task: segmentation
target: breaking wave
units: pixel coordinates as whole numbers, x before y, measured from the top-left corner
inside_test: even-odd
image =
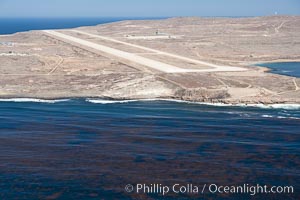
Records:
[[[113,100],[93,99],[86,99],[86,101],[92,103],[105,104],[124,103],[138,102],[149,101],[159,101],[176,102],[181,103],[196,104],[212,106],[227,107],[233,107],[231,106],[240,107],[254,107],[266,109],[281,109],[292,110],[296,110],[300,109],[300,104],[236,104],[216,103],[212,103],[198,102],[194,102],[182,100],[170,99],[146,99],[126,100]]]
[[[84,100],[86,101],[86,102],[98,104],[122,104],[136,102],[158,101],[175,102],[179,103],[194,104],[211,106],[224,107],[255,107],[265,109],[274,109],[293,110],[300,110],[300,104],[235,104],[217,103],[195,102],[182,100],[170,99],[159,99],[161,98],[153,99],[145,99],[123,100],[115,100],[99,99],[95,99],[89,98]],[[3,99],[0,99],[0,102],[27,102],[48,103],[56,103],[69,101],[72,99],[54,99],[50,100],[46,99],[30,98],[7,98]]]
[[[87,102],[98,104],[110,104],[121,103],[125,103],[136,102],[140,100],[110,100],[94,99],[86,99]]]
[[[126,103],[137,102],[141,102],[158,101],[166,101],[170,102],[187,103],[195,103],[193,102],[185,101],[181,100],[169,99],[162,99],[156,98],[158,99],[143,99],[127,100],[113,100],[97,99],[86,99],[87,102],[99,104],[109,104]]]
[[[68,101],[71,99],[63,99],[49,100],[45,99],[29,98],[10,98],[6,99],[0,99],[0,102],[30,102],[45,103],[55,103]]]
[[[267,109],[281,109],[292,110],[296,110],[300,109],[300,104],[267,104],[269,105],[265,104],[267,105],[263,104],[250,104],[249,106],[257,107]]]
[[[266,118],[270,118],[285,119],[295,119],[299,120],[300,118],[298,117],[285,116],[281,116],[269,115],[261,115],[261,117]]]

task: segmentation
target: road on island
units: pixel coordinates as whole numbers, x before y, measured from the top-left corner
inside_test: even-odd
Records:
[[[169,53],[141,46],[128,43],[110,38],[84,32],[75,30],[71,30],[71,31],[97,38],[98,38],[112,42],[119,43],[129,46],[149,51],[163,55],[183,60],[197,64],[202,64],[200,65],[211,67],[211,69],[190,69],[180,68],[176,66],[168,64],[162,62],[147,58],[131,53],[123,51],[92,42],[82,39],[78,38],[62,33],[52,30],[44,30],[44,32],[55,37],[72,42],[91,48],[95,49],[102,52],[127,60],[158,71],[166,73],[177,73],[200,72],[207,72],[230,71],[244,71],[248,69],[238,67],[222,66],[209,63],[189,58]]]

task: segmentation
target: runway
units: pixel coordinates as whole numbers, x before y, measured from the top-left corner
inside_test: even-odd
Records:
[[[66,42],[70,42],[85,46],[94,49],[103,53],[109,54],[115,57],[132,62],[157,71],[165,73],[178,73],[201,72],[208,72],[231,71],[244,71],[247,69],[238,67],[222,66],[206,62],[185,57],[178,55],[165,52],[158,50],[145,47],[121,41],[111,38],[97,35],[88,33],[82,31],[72,30],[69,32],[75,32],[84,35],[86,35],[92,38],[97,38],[114,43],[118,43],[126,46],[144,50],[161,55],[171,57],[188,62],[196,64],[201,65],[209,68],[201,69],[194,69],[184,68],[177,66],[165,63],[157,60],[144,57],[143,56],[121,50],[96,43],[83,39],[79,38],[56,31],[52,30],[44,30],[44,33],[47,33],[49,35],[60,38]]]

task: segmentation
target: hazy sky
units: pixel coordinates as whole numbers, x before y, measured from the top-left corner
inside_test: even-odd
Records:
[[[300,0],[0,0],[0,17],[72,17],[76,16],[81,17],[113,17],[153,17],[176,16],[251,16],[272,15],[276,12],[279,14],[300,15]]]

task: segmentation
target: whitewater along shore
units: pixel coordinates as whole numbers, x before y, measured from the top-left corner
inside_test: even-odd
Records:
[[[24,32],[0,37],[0,98],[38,98],[42,99],[75,98],[79,97],[88,98],[123,99],[153,99],[157,98],[172,99],[201,102],[237,104],[249,104],[261,103],[266,104],[295,104],[300,103],[300,78],[269,73],[265,67],[248,66],[252,63],[300,60],[300,16],[271,16],[269,17],[241,18],[173,18],[162,20],[141,20],[125,21],[73,29],[49,30]]]

